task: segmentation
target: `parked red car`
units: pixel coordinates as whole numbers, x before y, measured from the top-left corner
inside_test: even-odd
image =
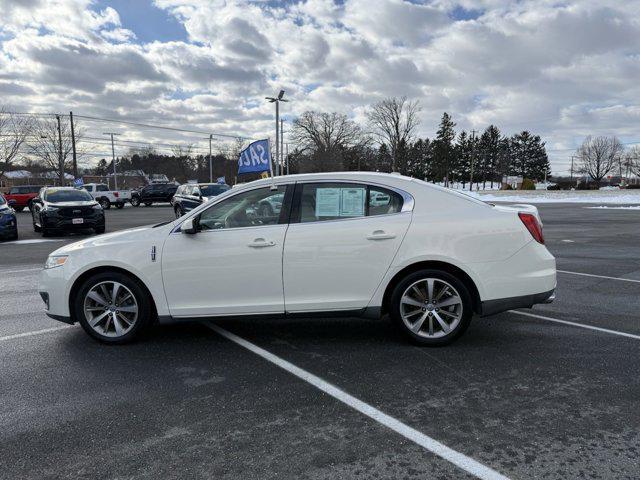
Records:
[[[25,185],[23,186],[15,186],[10,189],[9,193],[5,195],[7,202],[17,211],[22,211],[26,206],[31,211],[31,200],[37,196],[42,186],[34,185]]]

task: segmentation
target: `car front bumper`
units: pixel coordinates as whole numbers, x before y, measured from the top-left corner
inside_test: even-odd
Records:
[[[67,284],[67,277],[65,271],[65,265],[59,267],[44,269],[40,272],[38,286],[38,290],[45,306],[45,312],[50,318],[67,323],[73,323],[70,317],[70,311],[68,303]]]
[[[79,224],[73,223],[74,218],[57,215],[47,215],[42,217],[43,227],[48,229],[67,230],[76,230],[100,228],[105,226],[105,218],[103,213],[100,213],[89,216],[81,217],[83,221]]]

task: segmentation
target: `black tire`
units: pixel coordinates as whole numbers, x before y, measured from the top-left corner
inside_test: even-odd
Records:
[[[18,240],[18,233],[16,232],[15,234],[10,237],[9,238],[10,241],[13,241]]]
[[[178,218],[179,218],[184,215],[184,212],[180,205],[176,205],[174,209],[175,217]]]
[[[54,235],[54,231],[53,230],[42,227],[41,230],[42,237],[50,237]]]
[[[36,225],[35,220],[32,220],[34,231],[35,232],[41,232],[41,227]]]
[[[74,321],[78,321],[87,334],[99,342],[107,344],[122,344],[129,343],[138,338],[151,322],[154,310],[149,295],[141,284],[129,276],[119,272],[103,272],[92,276],[85,281],[76,292],[75,296],[72,300],[72,313]],[[117,337],[112,337],[104,335],[93,329],[88,322],[84,312],[84,301],[85,297],[92,287],[98,284],[107,281],[114,281],[120,283],[130,290],[133,295],[138,306],[138,317],[131,329],[121,336]]]
[[[110,209],[111,205],[110,201],[106,198],[100,198],[102,199],[98,200],[99,204],[101,205],[104,210],[106,210]]]
[[[22,212],[24,208],[25,207],[20,207],[14,206],[13,209],[17,212]]]
[[[94,230],[96,234],[104,234],[105,232],[105,226],[101,226],[103,227],[96,227]]]
[[[139,207],[140,205],[140,200],[138,196],[132,196],[130,202],[133,207]]]
[[[472,298],[468,289],[463,282],[453,275],[447,272],[435,269],[425,269],[414,272],[408,275],[399,282],[394,289],[390,300],[389,309],[390,317],[402,332],[413,342],[419,345],[428,346],[441,346],[449,344],[458,338],[465,332],[469,325],[473,314]],[[420,331],[423,335],[420,335],[411,330],[407,324],[402,320],[400,301],[403,295],[408,288],[416,282],[430,278],[440,280],[447,283],[456,290],[461,300],[462,308],[461,317],[459,323],[448,333],[443,336],[432,338],[428,337],[428,332]]]
[[[144,202],[144,204],[147,208],[148,207],[152,205],[152,202]]]
[[[125,208],[124,207],[124,202],[117,202],[116,204],[116,208],[119,209]]]
[[[31,211],[32,211],[33,207],[33,202],[30,200],[27,205],[28,210]]]

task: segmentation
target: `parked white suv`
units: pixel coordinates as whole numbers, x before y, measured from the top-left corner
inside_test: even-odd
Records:
[[[170,223],[116,232],[62,247],[49,256],[38,287],[50,317],[69,323],[79,322],[92,337],[107,343],[129,342],[153,321],[162,323],[213,317],[282,315],[301,316],[334,314],[376,317],[387,312],[409,338],[423,345],[441,345],[452,341],[465,331],[474,313],[485,315],[553,300],[556,283],[555,259],[545,248],[538,211],[532,206],[495,207],[468,196],[407,177],[373,173],[338,173],[295,175],[266,180],[252,182],[226,192]],[[278,215],[265,215],[258,206],[276,193],[284,194]]]

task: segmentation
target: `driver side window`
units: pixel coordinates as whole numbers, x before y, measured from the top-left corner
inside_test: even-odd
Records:
[[[202,212],[199,218],[199,230],[206,230],[240,228],[279,224],[283,197],[287,186],[279,186],[277,191],[268,187],[252,190],[234,195],[214,205]]]

